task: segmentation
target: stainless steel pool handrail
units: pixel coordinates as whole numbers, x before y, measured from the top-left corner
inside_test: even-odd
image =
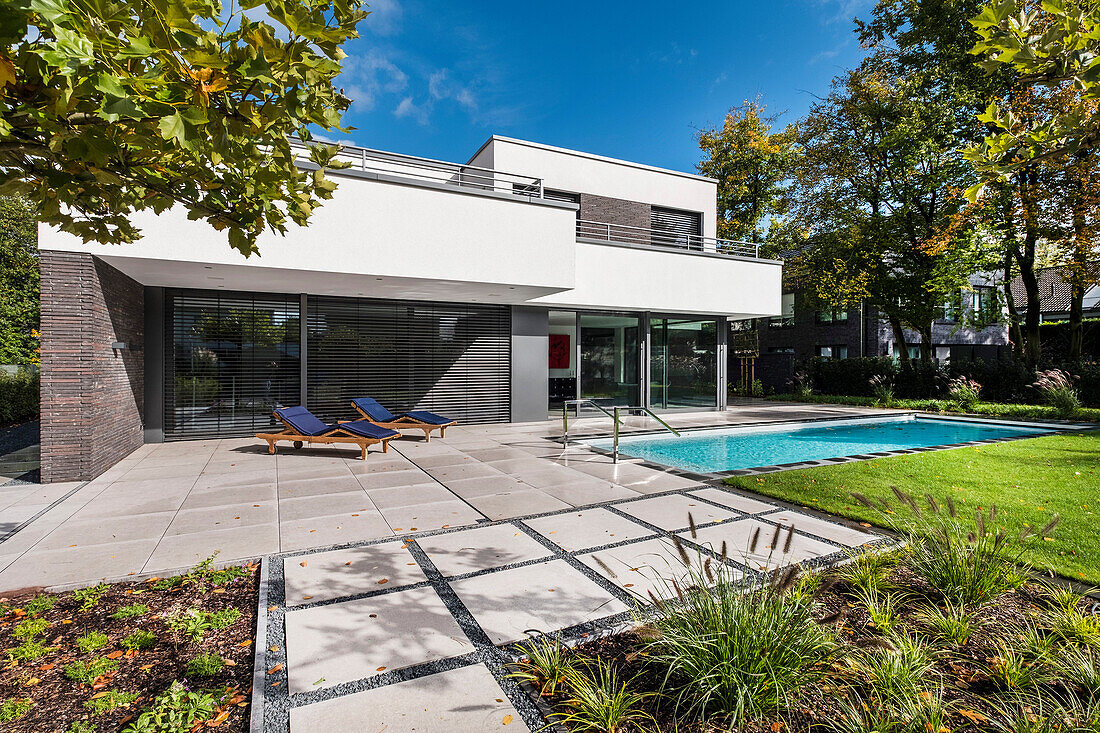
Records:
[[[568,414],[569,406],[572,405],[577,409],[579,419],[579,405],[584,404],[588,404],[596,408],[614,421],[616,432],[619,422],[617,415],[613,415],[607,410],[597,403],[590,399],[585,399],[564,400],[563,404],[563,443],[567,448],[568,444]]]
[[[680,433],[657,415],[650,408],[639,406],[633,407],[614,407],[613,426],[613,463],[617,465],[619,454],[619,426],[621,422],[618,416],[621,409],[644,412],[677,437],[681,437]]]

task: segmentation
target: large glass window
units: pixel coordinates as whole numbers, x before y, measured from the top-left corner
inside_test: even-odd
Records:
[[[686,407],[714,407],[717,403],[717,322],[713,320],[687,320],[655,318],[651,320],[650,374],[650,406],[657,408]]]
[[[549,406],[551,410],[560,410],[565,401],[577,398],[577,364],[578,360],[577,315],[574,311],[550,311],[548,315],[548,374]]]
[[[245,435],[275,426],[272,409],[300,403],[300,337],[299,300],[297,296],[226,294],[211,292],[168,291],[166,306],[169,353],[166,360],[165,431],[169,438],[195,438],[222,435]]]
[[[631,406],[639,404],[639,370],[640,364],[639,337],[640,321],[638,317],[595,314],[580,314],[578,318],[580,351],[580,397],[611,405]]]

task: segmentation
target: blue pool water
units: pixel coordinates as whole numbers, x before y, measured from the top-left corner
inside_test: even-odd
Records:
[[[1035,427],[900,416],[888,418],[822,423],[691,431],[676,437],[670,434],[620,437],[619,449],[621,454],[695,472],[709,473],[910,448],[925,447],[1012,436],[1045,434],[1051,431]],[[613,446],[610,438],[588,441],[588,445],[609,450]]]

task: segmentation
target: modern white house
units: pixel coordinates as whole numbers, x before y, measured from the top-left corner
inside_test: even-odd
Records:
[[[247,435],[270,427],[275,406],[303,404],[325,419],[350,418],[352,397],[373,396],[393,410],[426,409],[468,422],[541,421],[566,399],[587,398],[610,404],[667,410],[724,408],[727,321],[781,314],[781,263],[760,258],[754,245],[716,239],[716,183],[713,179],[494,135],[463,165],[352,147],[341,151],[352,167],[331,174],[339,187],[306,227],[260,238],[260,255],[245,259],[205,222],[188,220],[182,209],[133,217],[144,238],[131,245],[88,244],[46,226],[40,230],[42,281],[42,470],[44,481],[91,479],[144,442]]]

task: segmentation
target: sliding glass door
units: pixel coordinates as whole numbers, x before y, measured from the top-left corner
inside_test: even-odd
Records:
[[[640,338],[641,320],[635,316],[592,314],[583,313],[578,316],[580,365],[579,397],[593,400],[603,404],[627,406],[639,404]]]
[[[650,322],[650,407],[663,409],[681,407],[707,408],[717,406],[718,350],[717,320],[687,320],[671,318],[653,318]]]

